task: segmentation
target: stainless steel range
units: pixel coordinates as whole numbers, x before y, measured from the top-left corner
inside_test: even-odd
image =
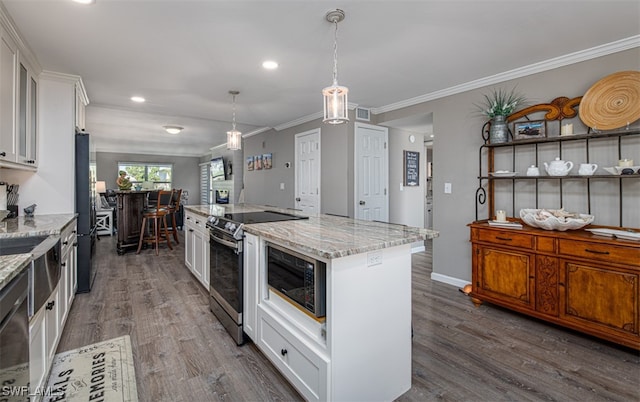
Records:
[[[273,211],[262,211],[258,212],[233,213],[222,216],[213,216],[209,218],[207,224],[210,234],[210,308],[239,346],[243,345],[245,339],[242,327],[243,295],[243,243],[244,235],[243,228],[245,224],[272,222],[289,220],[308,219],[308,217]]]

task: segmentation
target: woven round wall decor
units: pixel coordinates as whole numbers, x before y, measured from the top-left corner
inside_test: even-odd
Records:
[[[640,119],[640,71],[622,71],[610,75],[603,78],[590,87],[581,100],[579,108],[579,116],[583,123],[594,129],[601,130],[610,130],[623,127]]]

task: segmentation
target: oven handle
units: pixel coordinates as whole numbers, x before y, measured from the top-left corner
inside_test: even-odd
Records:
[[[238,242],[225,240],[219,237],[212,234],[210,234],[210,239],[218,243],[233,249],[236,250],[238,249]]]

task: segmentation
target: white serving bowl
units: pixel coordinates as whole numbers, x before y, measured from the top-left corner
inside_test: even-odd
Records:
[[[547,230],[555,230],[559,231],[574,230],[580,229],[585,226],[593,222],[595,217],[593,215],[583,214],[576,214],[578,217],[567,217],[557,216],[553,215],[563,210],[539,209],[520,209],[520,217],[525,224],[535,227]]]

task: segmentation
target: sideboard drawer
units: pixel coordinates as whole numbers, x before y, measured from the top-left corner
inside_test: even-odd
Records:
[[[478,229],[477,235],[480,242],[486,242],[494,244],[498,244],[515,247],[533,249],[534,245],[534,237],[530,235],[521,233],[515,233],[514,230],[504,230],[482,229]]]
[[[591,243],[577,240],[559,239],[559,253],[563,255],[572,256],[588,259],[598,260],[622,264],[640,266],[640,248],[619,246],[602,243]]]

